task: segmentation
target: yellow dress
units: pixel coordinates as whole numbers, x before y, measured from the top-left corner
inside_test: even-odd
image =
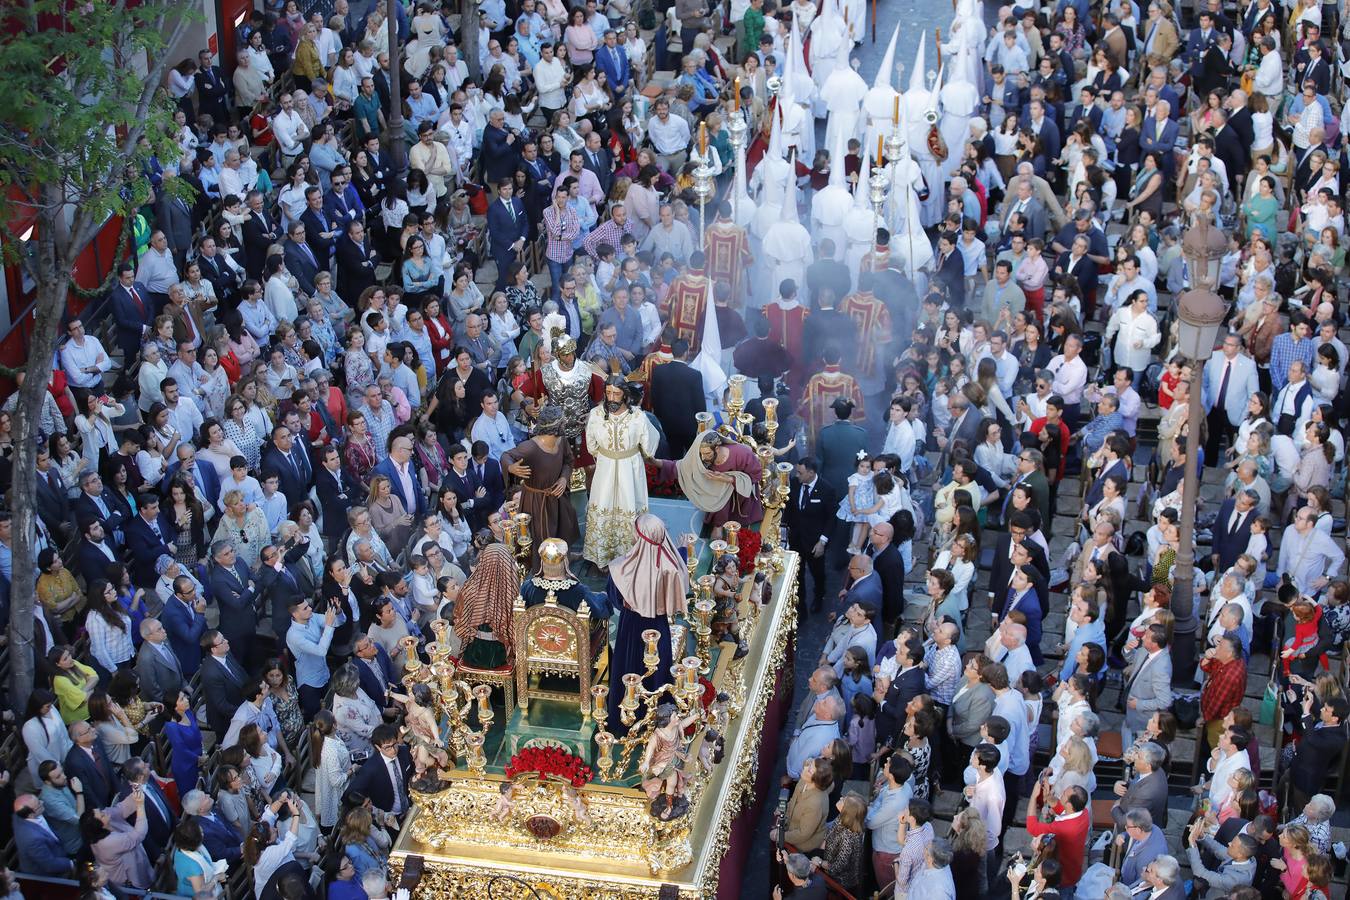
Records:
[[[88,701],[83,689],[84,683],[92,676],[96,676],[95,671],[90,667],[75,660],[71,674],[79,680],[73,680],[65,674],[58,675],[52,679],[53,690],[57,698],[57,706],[64,722],[68,725],[88,719]]]

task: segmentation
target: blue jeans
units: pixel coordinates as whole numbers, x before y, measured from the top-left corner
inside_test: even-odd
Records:
[[[564,264],[545,257],[546,262],[551,281],[550,290],[550,298],[556,300],[560,298],[560,283],[564,273]]]

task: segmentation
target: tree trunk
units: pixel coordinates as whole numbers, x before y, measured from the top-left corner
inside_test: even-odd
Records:
[[[26,376],[13,415],[14,451],[11,498],[12,520],[12,573],[9,636],[10,664],[10,708],[20,712],[25,708],[34,683],[33,641],[37,569],[35,543],[36,452],[43,395],[48,389],[54,354],[61,335],[61,320],[65,311],[71,277],[71,267],[60,263],[44,265],[42,244],[47,243],[40,237],[39,268],[46,277],[39,282]]]
[[[464,0],[461,7],[460,28],[460,43],[463,49],[464,60],[471,77],[478,81],[481,88],[481,76],[479,60],[480,54],[479,42],[481,17],[476,0]]]

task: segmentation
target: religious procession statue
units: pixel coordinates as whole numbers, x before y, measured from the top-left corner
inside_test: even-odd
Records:
[[[630,549],[636,539],[633,521],[649,508],[645,463],[657,450],[659,435],[647,416],[634,401],[637,388],[619,376],[612,376],[604,387],[604,404],[591,410],[586,425],[586,446],[596,461],[588,497],[583,557],[602,569]]]
[[[542,369],[543,385],[551,401],[561,408],[563,415],[563,431],[571,447],[575,465],[584,467],[591,462],[583,444],[587,418],[592,407],[602,399],[603,379],[588,365],[578,361],[576,341],[559,328],[552,331],[552,350],[555,358]]]
[[[580,531],[576,511],[566,496],[574,463],[573,449],[565,436],[565,419],[562,407],[551,403],[539,412],[530,438],[502,454],[500,461],[504,483],[509,486],[517,480],[524,489],[520,501],[520,511],[530,515],[529,528],[534,553],[538,554],[547,538],[557,538],[568,544],[578,542]]]

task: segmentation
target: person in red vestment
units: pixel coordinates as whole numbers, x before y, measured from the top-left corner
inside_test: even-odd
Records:
[[[799,388],[808,378],[807,362],[803,353],[803,339],[804,327],[808,312],[797,299],[798,287],[793,279],[785,279],[779,286],[779,296],[762,310],[769,323],[769,339],[775,342],[786,352],[790,362],[789,382],[795,388]]]
[[[808,382],[798,407],[798,413],[807,422],[807,433],[813,440],[827,421],[827,412],[837,399],[849,400],[853,405],[852,421],[859,421],[864,417],[863,398],[861,390],[854,378],[840,370],[838,349],[828,347],[822,352],[825,363],[824,370],[812,376]]]
[[[837,307],[840,312],[850,317],[857,325],[859,338],[858,361],[858,372],[865,377],[875,373],[879,351],[892,341],[890,313],[885,304],[873,294],[874,278],[865,268],[859,278],[859,289],[843,298]]]
[[[716,221],[707,228],[706,238],[708,275],[715,282],[724,282],[730,286],[732,303],[740,304],[749,280],[742,277],[753,261],[748,235],[744,229],[737,226],[732,220],[732,205],[724,199],[718,206]]]
[[[660,313],[664,323],[675,330],[677,337],[686,340],[696,352],[700,343],[706,306],[712,292],[712,283],[704,271],[705,257],[702,251],[695,250],[690,256],[688,269],[672,281],[669,289],[660,306]]]
[[[627,377],[628,381],[646,386],[650,385],[653,372],[657,366],[673,361],[672,345],[675,339],[675,332],[670,328],[665,328],[662,333],[658,348],[644,357],[640,366],[631,372]],[[650,412],[652,408],[652,398],[650,390],[642,390],[641,408]]]

